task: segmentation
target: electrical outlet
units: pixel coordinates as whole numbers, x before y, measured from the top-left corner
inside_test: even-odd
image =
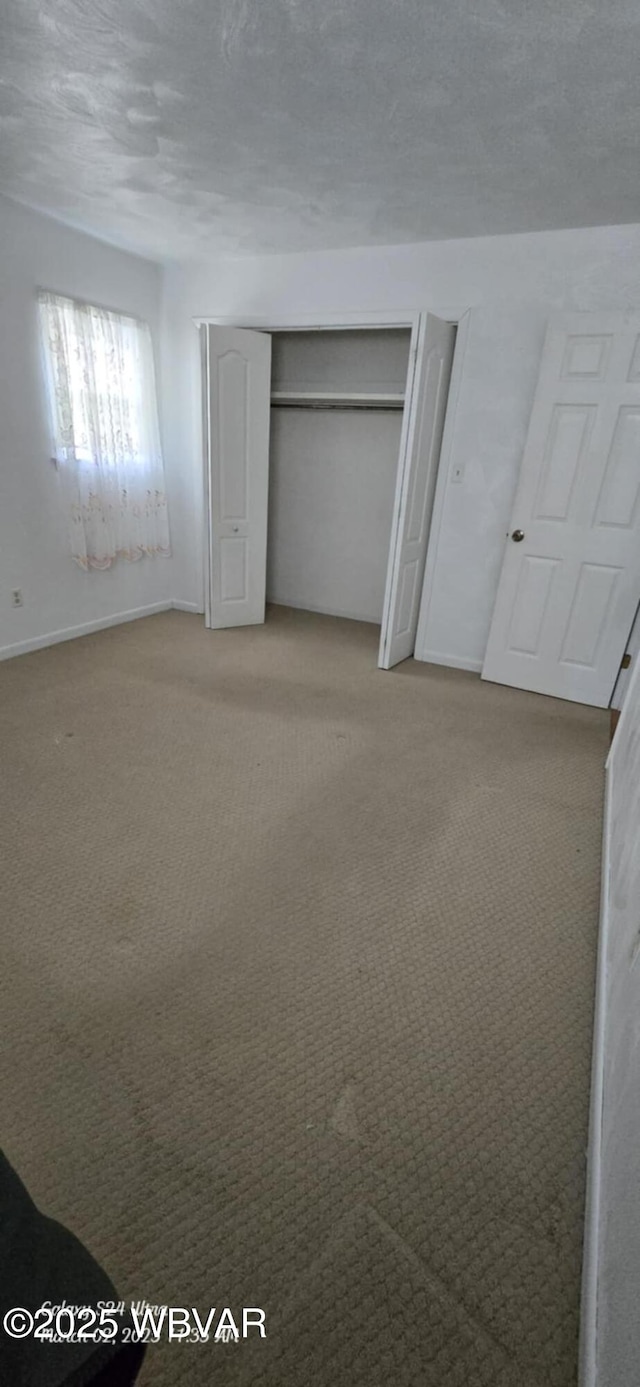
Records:
[[[11,598],[12,607],[17,608],[23,606],[23,596],[21,588],[12,589]]]

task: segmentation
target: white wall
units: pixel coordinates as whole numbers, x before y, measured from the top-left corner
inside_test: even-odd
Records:
[[[237,259],[169,270],[166,277],[165,332],[166,439],[169,456],[179,461],[187,486],[178,539],[181,598],[197,601],[201,592],[201,480],[197,336],[191,320],[193,316],[229,316],[248,324],[261,318],[284,322],[291,316],[406,310],[472,308],[450,467],[464,465],[464,482],[448,486],[444,509],[437,569],[433,582],[427,630],[428,647],[435,655],[478,668],[483,658],[507,528],[536,381],[547,316],[554,309],[640,308],[640,226],[628,226],[498,237],[304,255]]]
[[[601,935],[590,1148],[590,1169],[583,1313],[583,1385],[589,1387],[637,1387],[640,1358],[640,1051],[640,671],[637,667],[629,684],[607,767],[607,801],[605,817]]]
[[[35,290],[40,286],[133,313],[147,320],[158,345],[161,315],[162,276],[159,268],[0,198],[0,651],[65,630],[170,600],[173,588],[172,559],[143,559],[134,564],[119,560],[109,571],[82,572],[69,556],[66,521],[60,509],[56,473],[50,462],[51,446],[41,374]],[[22,588],[24,607],[11,609],[11,589]]]

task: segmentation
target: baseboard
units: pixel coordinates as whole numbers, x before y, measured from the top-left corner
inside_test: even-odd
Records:
[[[610,769],[606,769],[601,882],[601,904],[597,956],[590,1103],[582,1274],[579,1363],[579,1387],[597,1387],[597,1321],[598,1299],[599,1243],[602,1166],[604,1077],[606,1010],[606,984],[609,935],[609,886],[611,818]]]
[[[171,604],[173,609],[200,615],[204,614],[204,607],[200,604],[174,599]]]
[[[351,620],[380,627],[380,619],[376,620],[370,616],[365,616],[349,611],[337,609],[329,609],[325,606],[319,607],[304,601],[300,601],[283,598],[267,597],[267,605],[289,608],[342,619]]]
[[[483,665],[482,661],[434,651],[427,650],[421,656],[414,652],[414,658],[420,661],[472,672],[480,673]]]
[[[9,645],[0,647],[0,660],[8,659],[59,643],[67,641],[111,627],[172,609],[175,604],[170,600],[161,602],[115,614],[75,626],[52,632]]]

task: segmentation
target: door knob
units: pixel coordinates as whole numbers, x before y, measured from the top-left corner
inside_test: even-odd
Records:
[[[524,532],[520,529],[515,529],[512,533],[511,537],[514,542],[521,542],[525,537]]]
[[[233,533],[238,533],[239,529],[240,528],[236,525],[234,525],[233,528]]]

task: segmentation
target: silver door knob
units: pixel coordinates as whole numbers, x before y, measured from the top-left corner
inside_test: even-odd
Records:
[[[511,538],[515,542],[521,542],[525,537],[524,533],[521,529],[517,529],[512,532]]]
[[[234,526],[233,527],[233,533],[238,533],[239,529],[240,528],[236,525]]]

